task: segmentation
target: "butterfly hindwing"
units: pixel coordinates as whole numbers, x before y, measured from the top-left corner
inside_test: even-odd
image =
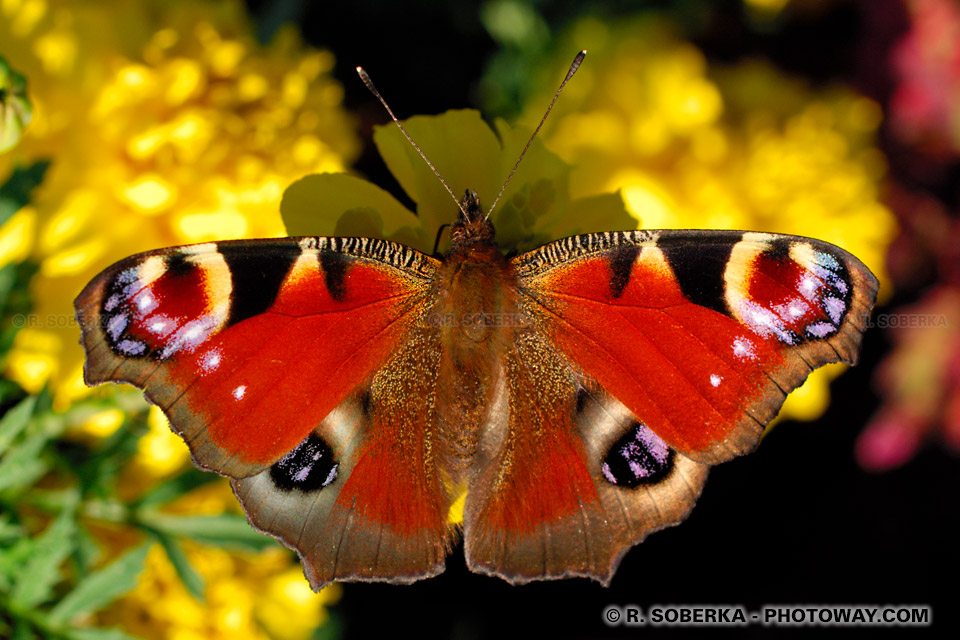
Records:
[[[437,458],[436,406],[435,401],[440,348],[437,329],[422,326],[412,330],[393,356],[375,373],[371,381],[336,408],[294,451],[256,476],[233,480],[234,489],[255,527],[272,534],[299,553],[310,584],[317,590],[330,581],[373,580],[408,582],[440,573],[452,541],[453,530],[446,520],[452,499]]]
[[[513,347],[504,354],[504,375],[500,401],[493,406],[467,496],[464,521],[466,558],[471,570],[496,575],[516,583],[580,576],[608,583],[624,553],[650,533],[681,521],[694,505],[705,481],[708,467],[690,460],[672,449],[642,424],[620,403],[580,375],[534,329],[520,329]]]
[[[213,243],[152,252],[128,258],[105,270],[86,287],[75,302],[87,354],[85,381],[90,384],[106,381],[130,382],[143,388],[148,398],[163,409],[175,429],[185,437],[198,465],[234,477],[253,476],[292,450],[395,350],[422,310],[436,261],[403,246],[375,240],[339,238],[305,238]]]
[[[828,362],[856,362],[863,329],[876,296],[877,280],[855,257],[833,245],[801,237],[739,232],[666,230],[604,233],[566,238],[515,258],[521,309],[574,368],[592,379],[672,447],[700,463],[715,464],[752,449],[790,390],[801,384],[811,370]]]

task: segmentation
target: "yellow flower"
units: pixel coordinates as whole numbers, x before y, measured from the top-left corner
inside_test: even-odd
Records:
[[[649,228],[733,228],[811,236],[837,244],[861,258],[881,279],[881,297],[890,295],[883,257],[896,229],[894,217],[880,201],[879,188],[885,169],[884,158],[873,142],[882,114],[877,104],[842,87],[815,91],[757,61],[726,68],[711,68],[700,51],[672,35],[669,25],[656,20],[626,20],[614,26],[587,18],[577,23],[558,45],[563,52],[586,48],[590,55],[566,90],[544,137],[545,144],[574,167],[569,180],[574,198],[621,189],[629,208]],[[781,415],[805,419],[820,416],[828,400],[827,382],[842,368],[828,367],[813,373],[805,386],[790,396]],[[550,70],[537,72],[536,87],[527,101],[526,121],[535,122],[549,98],[557,66],[550,63]]]
[[[455,201],[393,124],[376,128],[374,140],[389,170],[417,207],[416,216],[383,189],[353,176],[338,174],[311,175],[288,187],[280,207],[289,235],[337,235],[387,238],[430,253],[441,225],[454,222],[459,214]],[[635,228],[638,222],[626,212],[622,199],[617,194],[596,194],[574,200],[569,193],[569,167],[538,142],[534,142],[492,214],[499,246],[505,250],[531,248],[568,235],[602,230]],[[474,110],[456,110],[436,116],[416,116],[402,123],[458,197],[467,190],[477,191],[482,205],[489,208],[533,130],[515,129],[498,119],[495,133]]]
[[[743,0],[747,16],[759,25],[763,26],[780,18],[788,9],[794,13],[816,14],[828,9],[831,4],[835,4],[835,0]]]
[[[274,545],[259,552],[226,550],[186,540],[179,540],[185,558],[202,582],[202,599],[197,599],[187,588],[160,544],[150,549],[144,569],[135,588],[98,613],[91,622],[97,626],[116,627],[145,640],[166,640],[172,638],[215,640],[306,640],[328,620],[327,607],[336,604],[342,594],[339,585],[331,585],[317,593],[312,592],[293,553]],[[165,508],[168,514],[197,515],[215,515],[239,512],[239,507],[226,480],[218,480],[190,492]],[[140,542],[130,527],[98,526],[93,521],[91,529],[110,556]]]
[[[302,46],[294,32],[285,30],[268,46],[257,45],[239,0],[196,3],[175,1],[77,3],[7,0],[0,4],[0,37],[6,58],[29,78],[36,119],[15,151],[0,159],[0,176],[6,175],[14,162],[49,157],[54,161],[35,203],[37,230],[31,253],[40,263],[40,273],[32,281],[35,315],[17,337],[7,373],[32,392],[51,379],[59,406],[85,392],[80,376],[82,358],[71,300],[99,270],[132,253],[165,246],[220,239],[283,235],[278,206],[284,186],[310,172],[342,170],[359,152],[352,121],[341,108],[342,88],[330,77],[333,55]]]
[[[100,626],[120,626],[126,631],[146,640],[233,640],[239,638],[254,640],[306,640],[327,618],[326,607],[338,602],[341,592],[339,585],[332,585],[315,594],[311,591],[299,567],[291,563],[291,553],[275,547],[259,554],[228,552],[208,546],[184,543],[186,557],[206,583],[203,601],[189,593],[159,545],[150,549],[145,569],[136,588],[96,617]]]

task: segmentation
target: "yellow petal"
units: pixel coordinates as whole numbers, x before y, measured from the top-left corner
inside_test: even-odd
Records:
[[[58,365],[57,354],[62,345],[56,335],[48,331],[28,328],[19,330],[14,340],[14,345],[6,358],[6,375],[30,393],[39,393],[51,376],[56,373]]]
[[[476,191],[480,196],[482,204],[490,205],[507,174],[499,171],[501,147],[496,135],[475,110],[453,110],[437,116],[416,116],[403,122],[404,127],[434,165],[459,200],[467,189]],[[411,199],[418,203],[417,214],[426,230],[437,230],[440,225],[453,222],[457,215],[457,205],[413,147],[407,142],[394,124],[375,127],[374,141],[388,168]]]
[[[36,211],[31,207],[24,207],[10,218],[0,229],[0,267],[13,263],[20,262],[27,258],[32,250],[36,224]]]
[[[125,414],[119,409],[109,409],[97,413],[86,420],[80,425],[80,429],[84,432],[96,438],[104,438],[112,435],[123,422],[125,418]]]
[[[448,524],[459,524],[463,522],[463,512],[467,493],[466,489],[461,489],[458,496],[451,505],[448,512],[447,521]]]
[[[177,192],[176,187],[158,174],[143,174],[130,183],[120,187],[119,196],[122,201],[129,205],[135,210],[148,215],[156,215],[167,209],[176,202]]]
[[[627,211],[623,195],[619,193],[610,193],[581,198],[573,201],[564,219],[558,223],[545,229],[548,234],[555,238],[560,238],[571,235],[616,230],[629,230],[641,228],[643,220]]]
[[[345,174],[313,174],[296,181],[285,190],[280,207],[281,215],[288,234],[292,236],[327,236],[343,234],[386,238],[396,233],[403,227],[418,231],[422,228],[419,219],[408,210],[386,191],[359,178]],[[338,226],[339,219],[347,212],[361,209],[379,215],[380,231],[377,223],[371,223],[369,214],[365,219],[356,219],[357,227]],[[426,246],[432,239],[423,234],[415,248],[428,252],[432,247]]]
[[[814,420],[823,414],[830,401],[829,385],[832,380],[846,369],[846,365],[840,364],[832,364],[813,371],[804,383],[788,395],[778,416],[781,419],[792,419],[806,421]]]
[[[150,431],[138,441],[139,463],[146,467],[153,476],[161,477],[169,475],[181,469],[190,458],[189,450],[183,440],[172,431],[168,422],[162,411],[157,406],[150,406],[147,423]]]

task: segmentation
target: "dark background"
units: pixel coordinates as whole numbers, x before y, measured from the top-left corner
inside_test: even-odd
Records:
[[[866,334],[861,364],[835,381],[830,410],[812,423],[784,422],[775,429],[755,454],[715,468],[698,505],[683,525],[655,534],[627,554],[609,589],[582,579],[513,587],[500,580],[468,573],[460,547],[450,557],[446,574],[406,587],[372,584],[347,584],[327,634],[370,637],[412,634],[458,638],[529,635],[557,637],[642,636],[653,629],[607,629],[600,616],[606,604],[731,604],[753,609],[763,604],[931,604],[936,628],[957,627],[960,526],[956,497],[960,492],[960,460],[937,447],[926,447],[903,468],[877,475],[863,471],[853,460],[853,441],[879,403],[871,387],[871,371],[889,348],[884,331],[874,330]],[[425,0],[274,3],[248,0],[263,34],[285,19],[297,20],[309,44],[331,50],[337,58],[336,74],[346,90],[345,107],[360,117],[366,149],[356,168],[374,182],[404,198],[377,155],[370,139],[371,126],[388,118],[355,75],[354,66],[364,65],[399,117],[483,105],[478,83],[493,56],[503,52],[478,19],[480,2],[437,3]],[[727,61],[758,55],[814,83],[841,80],[885,104],[892,86],[876,56],[906,28],[903,10],[896,0],[870,0],[875,9],[865,12],[862,2],[825,2],[820,10],[797,13],[765,32],[749,22],[739,1],[614,3],[548,2],[534,3],[553,30],[587,10],[612,18],[622,11],[653,8],[671,12],[710,60]],[[910,154],[881,138],[893,174],[906,185],[923,180]],[[957,170],[953,167],[934,185],[924,185],[955,206]],[[923,286],[896,293],[889,307],[912,301]],[[738,630],[742,636],[770,631],[756,626]],[[672,629],[680,634],[707,630]]]

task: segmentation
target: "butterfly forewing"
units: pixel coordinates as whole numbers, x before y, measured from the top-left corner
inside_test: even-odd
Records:
[[[88,385],[109,380],[133,383],[143,388],[148,398],[164,410],[176,430],[186,439],[198,464],[236,478],[255,474],[292,450],[395,350],[424,305],[436,261],[403,246],[380,241],[333,238],[306,238],[217,243],[157,251],[129,258],[105,270],[86,287],[75,302],[87,354],[85,377]]]
[[[855,257],[833,245],[805,238],[757,233],[665,230],[592,234],[563,239],[516,258],[520,306],[573,367],[592,379],[671,446],[696,461],[712,465],[751,450],[789,391],[800,384],[812,369],[832,361],[856,362],[862,332],[876,295],[877,280]]]

